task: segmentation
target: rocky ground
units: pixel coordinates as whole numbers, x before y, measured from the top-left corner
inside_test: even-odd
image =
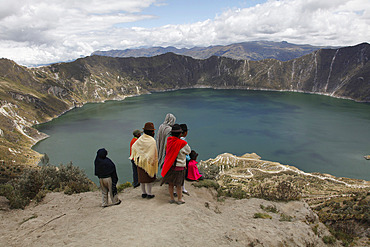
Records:
[[[206,179],[196,182],[185,182],[190,196],[185,195],[186,203],[182,205],[170,204],[167,186],[159,186],[159,181],[154,184],[153,191],[156,196],[150,200],[141,198],[141,188],[127,188],[119,194],[122,204],[105,208],[101,208],[101,195],[99,191],[68,195],[61,192],[48,193],[41,203],[33,202],[23,210],[10,210],[8,200],[0,196],[0,246],[97,246],[108,245],[119,246],[123,245],[140,246],[307,246],[370,246],[369,218],[370,204],[369,181],[339,178],[326,174],[313,174],[303,172],[294,167],[282,165],[275,162],[265,161],[255,154],[246,154],[240,157],[226,153],[209,160],[200,162],[199,168]]]
[[[170,204],[167,186],[160,186],[156,183],[153,190],[156,197],[150,200],[141,198],[141,188],[128,188],[118,195],[122,201],[120,205],[104,208],[100,208],[101,196],[99,191],[70,195],[66,195],[62,193],[48,193],[42,202],[37,205],[33,203],[24,210],[8,210],[6,203],[6,199],[2,198],[0,216],[0,246],[121,246],[125,245],[134,246],[325,246],[323,239],[330,234],[326,227],[318,221],[318,217],[304,201],[274,202],[256,198],[244,199],[225,198],[218,201],[215,190],[204,188],[196,188],[186,181],[186,186],[191,196],[185,196],[186,203],[182,205]]]
[[[320,221],[326,224],[330,229],[333,235],[342,241],[344,245],[353,245],[366,246],[370,245],[370,182],[363,180],[344,178],[339,178],[328,174],[312,173],[306,173],[294,167],[280,164],[280,163],[262,160],[257,154],[246,154],[240,157],[226,153],[218,156],[214,159],[210,159],[199,164],[199,169],[203,172],[205,176],[216,181],[221,186],[217,189],[219,196],[224,195],[239,198],[248,198],[255,197],[277,201],[303,200],[319,215]]]

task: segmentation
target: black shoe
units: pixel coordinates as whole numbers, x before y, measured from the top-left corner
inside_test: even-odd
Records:
[[[140,183],[137,184],[132,186],[135,188],[136,188],[140,186]]]
[[[155,195],[147,195],[147,199],[151,199],[155,197]]]
[[[146,194],[142,194],[142,198],[147,198],[148,195]]]
[[[177,193],[176,192],[173,193],[175,198],[176,196],[177,198]]]

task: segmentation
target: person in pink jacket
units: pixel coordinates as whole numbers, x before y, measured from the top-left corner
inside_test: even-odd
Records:
[[[198,155],[199,154],[195,152],[197,151],[192,150],[189,156],[190,156],[190,160],[188,164],[188,172],[187,179],[193,181],[200,180],[202,179],[202,175],[200,174],[197,166],[198,162],[196,160]]]

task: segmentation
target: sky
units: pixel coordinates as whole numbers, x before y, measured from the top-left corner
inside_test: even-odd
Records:
[[[285,41],[295,44],[303,44],[331,46],[349,46],[370,41],[370,0],[364,0],[15,0],[0,0],[0,58],[8,58],[21,65],[32,66],[68,61],[87,56],[98,50],[105,50],[160,46],[164,47],[171,46],[179,48],[205,47],[213,45],[224,45],[241,42],[265,40],[278,42]]]

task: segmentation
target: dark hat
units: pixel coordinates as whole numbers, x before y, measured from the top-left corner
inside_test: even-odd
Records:
[[[133,131],[133,135],[135,136],[142,133],[142,131],[137,129]]]
[[[108,153],[108,151],[104,148],[102,148],[98,150],[97,153],[97,157],[102,158],[100,159],[105,159]]]
[[[171,130],[172,133],[182,133],[183,131],[179,124],[174,124]]]
[[[154,125],[152,122],[149,122],[145,123],[145,125],[143,129],[146,130],[155,130]]]
[[[198,152],[197,154],[195,150],[192,150],[190,154],[189,155],[191,160],[196,160],[196,159],[198,155]]]
[[[180,126],[183,132],[187,132],[188,130],[187,125],[185,124],[180,124]]]

